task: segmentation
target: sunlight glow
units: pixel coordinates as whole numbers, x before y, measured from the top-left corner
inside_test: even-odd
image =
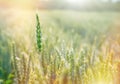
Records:
[[[114,84],[112,82],[108,82],[110,83],[103,81],[98,81],[100,82],[95,82],[92,84]]]
[[[67,0],[68,3],[73,4],[85,5],[87,2],[87,0]]]

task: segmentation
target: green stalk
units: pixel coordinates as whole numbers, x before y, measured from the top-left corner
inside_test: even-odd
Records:
[[[36,30],[36,34],[37,44],[37,48],[39,52],[41,52],[42,44],[42,38],[41,40],[42,36],[41,29],[40,25],[39,18],[38,14],[36,14],[36,23],[37,21]]]

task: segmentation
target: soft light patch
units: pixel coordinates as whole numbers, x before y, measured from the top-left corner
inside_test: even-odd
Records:
[[[87,0],[67,0],[68,3],[72,4],[76,5],[74,4],[85,5],[87,2]]]

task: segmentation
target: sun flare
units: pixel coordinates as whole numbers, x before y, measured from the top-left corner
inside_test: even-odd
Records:
[[[88,2],[85,0],[67,0],[68,3],[73,4],[77,4],[84,5]]]

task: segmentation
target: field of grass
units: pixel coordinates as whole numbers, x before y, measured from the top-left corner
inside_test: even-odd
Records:
[[[119,84],[120,74],[119,52],[120,46],[120,36],[119,32],[120,28],[120,12],[87,12],[58,10],[54,10],[44,11],[46,10],[37,11],[37,16],[35,11],[11,10],[1,11],[0,18],[0,84]]]

